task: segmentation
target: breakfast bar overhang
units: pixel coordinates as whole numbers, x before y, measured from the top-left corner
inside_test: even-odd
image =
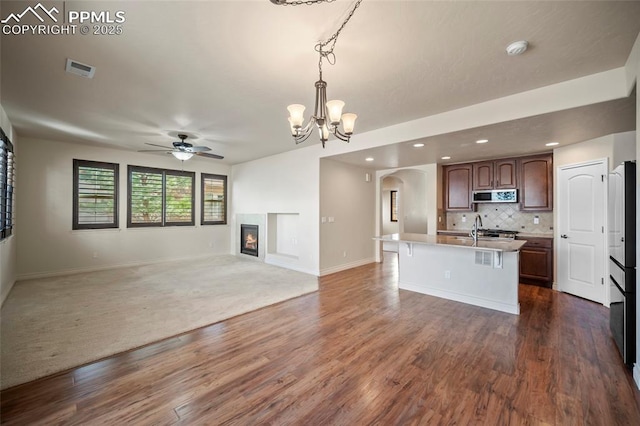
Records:
[[[520,311],[518,299],[519,269],[519,250],[527,241],[521,240],[480,239],[476,241],[468,237],[442,236],[408,233],[382,235],[373,239],[385,242],[398,242],[398,254],[399,288],[518,315]]]

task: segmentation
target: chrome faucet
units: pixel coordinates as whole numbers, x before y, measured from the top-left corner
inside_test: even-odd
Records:
[[[477,214],[474,220],[474,223],[470,232],[470,235],[473,239],[473,244],[476,245],[478,240],[478,228],[479,226],[483,226],[482,223],[481,215]]]

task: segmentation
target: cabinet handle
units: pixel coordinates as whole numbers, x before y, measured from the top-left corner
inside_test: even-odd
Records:
[[[562,234],[560,237],[564,239],[566,239],[569,237],[565,234]]]

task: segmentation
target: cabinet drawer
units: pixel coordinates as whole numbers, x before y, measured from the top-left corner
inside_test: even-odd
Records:
[[[541,248],[553,248],[553,238],[534,238],[520,237],[517,239],[523,240],[527,240],[523,248],[532,248],[536,247]]]

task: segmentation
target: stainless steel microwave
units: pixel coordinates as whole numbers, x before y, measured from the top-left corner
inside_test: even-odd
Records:
[[[513,203],[518,202],[517,189],[508,189],[504,190],[491,190],[473,191],[472,196],[473,197],[472,202],[475,203]]]

